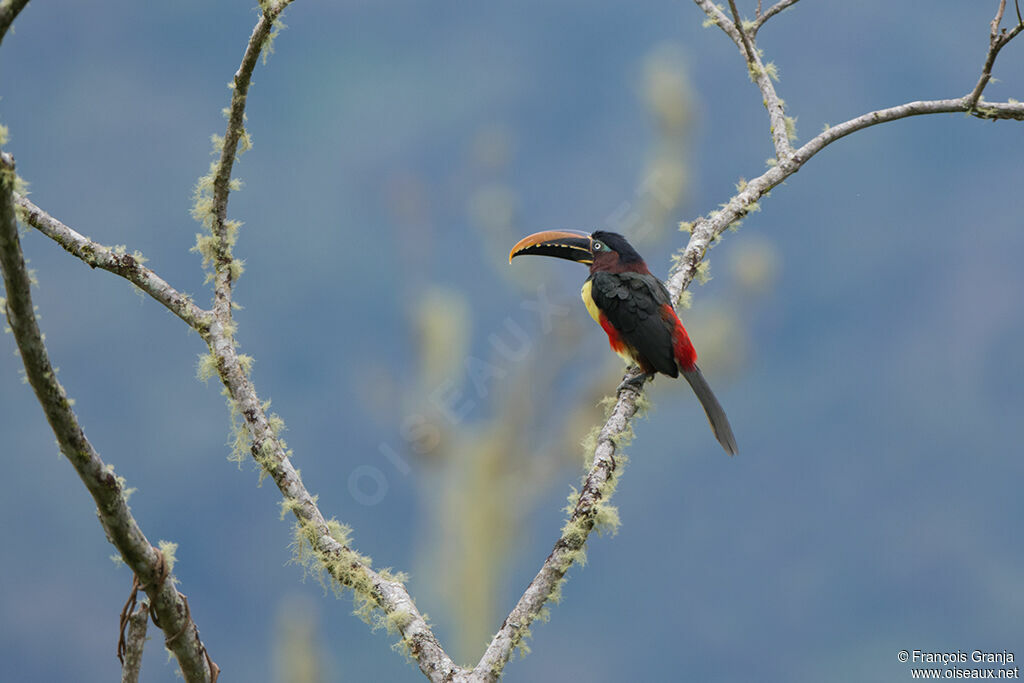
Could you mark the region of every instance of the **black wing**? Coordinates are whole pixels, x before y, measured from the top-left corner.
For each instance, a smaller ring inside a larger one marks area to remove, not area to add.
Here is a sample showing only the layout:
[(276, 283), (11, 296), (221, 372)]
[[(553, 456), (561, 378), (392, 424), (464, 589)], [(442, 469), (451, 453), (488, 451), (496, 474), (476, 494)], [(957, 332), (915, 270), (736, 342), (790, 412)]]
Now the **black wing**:
[(672, 335), (675, 324), (663, 316), (664, 305), (669, 304), (669, 296), (662, 283), (652, 275), (632, 272), (616, 273), (598, 271), (592, 275), (591, 295), (595, 303), (626, 343), (653, 369), (672, 377), (678, 377), (678, 369), (674, 355)]

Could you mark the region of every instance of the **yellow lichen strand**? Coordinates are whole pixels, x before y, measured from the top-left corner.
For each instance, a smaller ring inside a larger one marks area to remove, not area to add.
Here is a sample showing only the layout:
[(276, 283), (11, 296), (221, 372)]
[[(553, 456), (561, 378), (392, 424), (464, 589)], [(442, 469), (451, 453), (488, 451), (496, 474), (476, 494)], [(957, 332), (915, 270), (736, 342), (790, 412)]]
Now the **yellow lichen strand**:
[(284, 498), (280, 503), (280, 518), (282, 521), (290, 514), (295, 514), (302, 508), (302, 504), (299, 500), (292, 498)]
[(521, 659), (526, 657), (531, 651), (530, 647), (526, 643), (527, 639), (533, 637), (528, 626), (523, 626), (519, 629), (517, 629), (515, 636), (515, 645), (513, 649), (513, 654), (517, 653)]
[(621, 523), (619, 512), (617, 507), (606, 503), (602, 501), (595, 506), (594, 529), (601, 537), (606, 534), (614, 536), (616, 534)]
[(207, 353), (198, 355), (196, 374), (199, 380), (205, 382), (219, 374), (216, 357), (211, 353)]
[(384, 626), (387, 632), (393, 635), (399, 633), (407, 627), (413, 620), (413, 615), (409, 612), (405, 610), (396, 610), (387, 614), (384, 618)]
[(796, 117), (786, 116), (784, 118), (787, 137), (790, 142), (794, 142), (797, 138), (796, 125)]
[(594, 454), (601, 430), (601, 426), (594, 426), (588, 433), (581, 442), (584, 458), (584, 466), (587, 471), (592, 467)]
[(233, 259), (230, 263), (229, 267), (230, 269), (230, 276), (232, 280), (237, 282), (243, 273), (244, 271), (244, 261), (239, 259)]
[(274, 41), (280, 32), (280, 31), (288, 27), (280, 20), (279, 16), (273, 20), (272, 28), (262, 46), (262, 60), (264, 65), (266, 64), (270, 54), (273, 54), (274, 50)]
[[(158, 541), (159, 550), (163, 556), (167, 574), (172, 576), (176, 560), (176, 552), (178, 548), (178, 543), (163, 540)], [(175, 585), (178, 581), (174, 579)]]
[(705, 259), (698, 264), (695, 273), (695, 279), (702, 285), (710, 281), (711, 277), (710, 269), (710, 262)]
[(258, 448), (254, 449), (253, 456), (260, 469), (260, 471), (258, 483), (261, 485), (265, 477), (272, 474), (278, 464), (276, 447), (271, 439), (265, 439), (260, 444)]
[[(238, 354), (237, 359), (242, 372), (248, 375), (250, 374), (255, 361), (252, 356), (245, 354)], [(269, 402), (267, 402), (266, 406), (269, 406)]]
[[(279, 436), (282, 432), (286, 430), (286, 426), (282, 418), (276, 413), (271, 413), (268, 417), (268, 424), (272, 432), (275, 436)], [(263, 408), (265, 412), (271, 403), (268, 400)]]
[[(381, 596), (371, 577), (372, 559), (351, 549), (351, 529), (335, 519), (328, 520), (326, 530), (309, 521), (300, 519), (295, 522), (293, 541), (293, 562), (302, 565), (307, 575), (311, 574), (319, 580), (325, 589), (329, 588), (339, 597), (345, 588), (350, 589), (353, 595), (354, 613), (376, 630), (382, 628), (391, 634), (399, 633), (411, 623), (414, 615), (401, 609), (386, 613), (381, 605)], [(376, 572), (381, 581), (404, 583), (408, 577), (402, 573), (383, 569)], [(281, 503), (282, 518), (286, 513), (299, 511), (302, 506), (297, 500)], [(402, 638), (394, 647), (400, 651), (408, 651), (409, 644)]]
[[(196, 233), (196, 244), (190, 250), (200, 254), (202, 258), (202, 264), (204, 269), (209, 269), (216, 260), (219, 241), (217, 237), (211, 234)], [(207, 282), (212, 281), (212, 275), (207, 276)]]

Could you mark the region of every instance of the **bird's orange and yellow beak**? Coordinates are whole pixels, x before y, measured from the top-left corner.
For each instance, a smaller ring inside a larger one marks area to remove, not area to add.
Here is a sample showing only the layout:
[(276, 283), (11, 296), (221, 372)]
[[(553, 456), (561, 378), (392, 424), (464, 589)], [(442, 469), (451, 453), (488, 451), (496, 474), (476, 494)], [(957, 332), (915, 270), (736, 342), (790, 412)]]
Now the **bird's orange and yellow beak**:
[(574, 261), (585, 264), (593, 263), (592, 240), (589, 234), (580, 231), (550, 230), (532, 234), (519, 241), (511, 250), (509, 256), (510, 264), (514, 257), (522, 255), (539, 255), (556, 257)]

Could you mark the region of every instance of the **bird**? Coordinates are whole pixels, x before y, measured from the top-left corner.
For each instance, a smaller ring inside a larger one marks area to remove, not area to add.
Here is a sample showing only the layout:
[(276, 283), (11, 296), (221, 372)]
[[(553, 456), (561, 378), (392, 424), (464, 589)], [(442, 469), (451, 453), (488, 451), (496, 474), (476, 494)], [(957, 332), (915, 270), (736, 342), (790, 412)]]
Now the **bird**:
[(697, 365), (697, 354), (686, 330), (672, 306), (670, 295), (663, 283), (651, 273), (643, 259), (621, 234), (607, 231), (546, 230), (529, 235), (518, 242), (510, 251), (509, 264), (515, 257), (527, 255), (551, 256), (578, 262), (589, 266), (590, 273), (581, 290), (581, 297), (590, 315), (606, 332), (611, 348), (629, 364), (636, 363), (643, 373), (621, 384), (633, 383), (637, 388), (660, 372), (674, 379), (681, 374), (687, 380), (703, 408), (715, 437), (729, 455), (736, 455), (738, 447), (728, 418)]

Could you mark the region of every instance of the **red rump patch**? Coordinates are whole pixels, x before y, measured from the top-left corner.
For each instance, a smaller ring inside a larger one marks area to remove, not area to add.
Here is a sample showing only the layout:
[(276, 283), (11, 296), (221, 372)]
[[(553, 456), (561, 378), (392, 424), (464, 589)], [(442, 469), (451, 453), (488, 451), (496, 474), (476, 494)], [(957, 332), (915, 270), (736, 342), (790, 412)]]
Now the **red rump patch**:
[(663, 318), (674, 325), (672, 336), (674, 355), (681, 369), (685, 371), (692, 370), (696, 363), (697, 355), (687, 332), (673, 309), (670, 305), (664, 304), (662, 314)]

